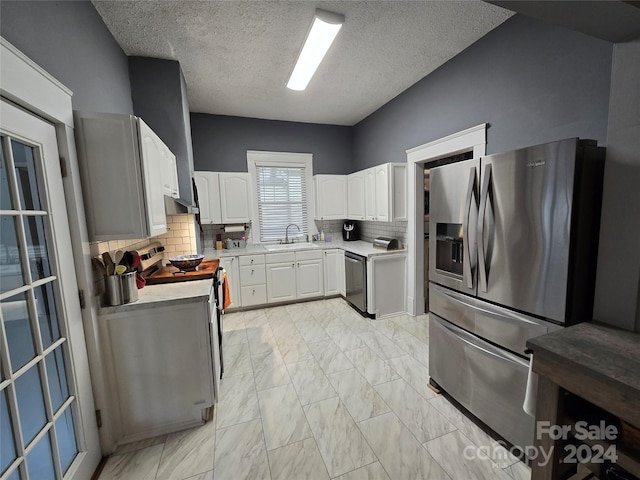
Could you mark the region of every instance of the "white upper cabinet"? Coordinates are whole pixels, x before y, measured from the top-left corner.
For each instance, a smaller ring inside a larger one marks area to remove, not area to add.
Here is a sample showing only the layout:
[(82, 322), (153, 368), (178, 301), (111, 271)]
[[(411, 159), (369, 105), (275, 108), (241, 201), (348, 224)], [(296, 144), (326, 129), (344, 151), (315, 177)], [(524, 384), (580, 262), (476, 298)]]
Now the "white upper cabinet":
[(330, 220), (343, 219), (347, 218), (347, 175), (314, 175), (314, 181), (316, 200), (316, 214), (315, 218), (319, 220)]
[(219, 172), (220, 198), (220, 204), (222, 223), (249, 223), (251, 210), (251, 181), (249, 173), (241, 173)]
[(198, 198), (200, 217), (201, 224), (222, 224), (220, 205), (219, 173), (215, 172), (195, 171), (194, 176)]
[(88, 231), (90, 241), (103, 241), (119, 239), (139, 239), (166, 233), (162, 171), (164, 167), (162, 152), (169, 149), (140, 118), (124, 114), (87, 113), (75, 112), (75, 128)]
[[(363, 219), (373, 221), (383, 221), (387, 222), (407, 219), (406, 193), (406, 164), (398, 163), (386, 163), (349, 175), (349, 219)], [(360, 198), (363, 198), (364, 217), (357, 216), (360, 212)], [(359, 210), (352, 215), (352, 197), (353, 203)], [(362, 187), (362, 183), (364, 192), (361, 193)], [(351, 190), (353, 184), (354, 192)]]
[(375, 176), (375, 207), (376, 211), (375, 216), (375, 220), (382, 221), (389, 221), (390, 219), (389, 196), (392, 186), (389, 180), (389, 164), (378, 166), (374, 168)]
[(347, 176), (348, 194), (348, 207), (347, 218), (353, 220), (365, 220), (365, 198), (364, 171), (359, 171)]
[(376, 189), (376, 166), (368, 169), (364, 170), (365, 202), (365, 220), (377, 220), (377, 210)]
[(238, 172), (220, 172), (194, 171), (194, 177), (198, 195), (201, 223), (206, 224), (222, 224), (245, 223), (250, 223), (251, 186), (250, 174)]
[(149, 229), (148, 236), (151, 237), (167, 232), (163, 190), (160, 185), (163, 185), (163, 170), (166, 166), (167, 152), (171, 153), (159, 137), (155, 134), (145, 122), (139, 119), (139, 133), (143, 167), (143, 180), (147, 209), (148, 227)]

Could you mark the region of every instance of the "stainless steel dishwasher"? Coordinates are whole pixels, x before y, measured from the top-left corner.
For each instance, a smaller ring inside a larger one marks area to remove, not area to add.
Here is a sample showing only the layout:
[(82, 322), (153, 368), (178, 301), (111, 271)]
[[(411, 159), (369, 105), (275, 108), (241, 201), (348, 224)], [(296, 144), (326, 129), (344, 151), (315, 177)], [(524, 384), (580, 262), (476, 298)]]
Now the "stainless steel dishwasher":
[(363, 315), (367, 315), (366, 262), (366, 257), (361, 256), (350, 252), (345, 252), (345, 266), (346, 288), (346, 300), (355, 308), (360, 311)]

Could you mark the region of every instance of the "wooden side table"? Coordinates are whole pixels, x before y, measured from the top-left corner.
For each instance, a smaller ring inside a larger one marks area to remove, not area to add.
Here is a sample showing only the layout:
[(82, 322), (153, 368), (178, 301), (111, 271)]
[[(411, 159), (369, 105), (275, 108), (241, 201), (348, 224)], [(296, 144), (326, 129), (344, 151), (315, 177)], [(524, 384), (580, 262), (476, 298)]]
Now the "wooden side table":
[[(527, 343), (527, 347), (533, 351), (533, 371), (539, 375), (536, 412), (535, 446), (539, 451), (549, 452), (553, 448), (551, 460), (545, 464), (536, 460), (532, 461), (532, 480), (563, 479), (568, 469), (575, 467), (575, 463), (567, 463), (567, 455), (571, 453), (564, 450), (565, 441), (560, 433), (563, 427), (572, 436), (576, 431), (576, 424), (567, 411), (565, 401), (566, 391), (576, 395), (616, 417), (628, 428), (625, 432), (608, 433), (614, 440), (585, 439), (594, 454), (590, 459), (594, 460), (600, 448), (607, 448), (612, 445), (618, 457), (616, 463), (630, 473), (640, 477), (640, 446), (635, 439), (628, 440), (628, 434), (637, 435), (640, 431), (640, 335), (591, 322), (586, 322), (531, 339)], [(601, 465), (595, 464), (586, 465), (597, 473)], [(597, 443), (602, 447), (594, 447)]]

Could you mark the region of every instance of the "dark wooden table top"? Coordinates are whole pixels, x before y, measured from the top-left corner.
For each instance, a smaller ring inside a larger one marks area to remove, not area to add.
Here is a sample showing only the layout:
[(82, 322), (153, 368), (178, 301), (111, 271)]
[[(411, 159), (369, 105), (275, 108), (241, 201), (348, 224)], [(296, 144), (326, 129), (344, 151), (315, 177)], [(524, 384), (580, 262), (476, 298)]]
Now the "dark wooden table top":
[(640, 397), (640, 334), (617, 329), (593, 322), (585, 322), (541, 336), (528, 340), (527, 345), (534, 353), (534, 358), (538, 356), (552, 358), (571, 366), (581, 372), (597, 378), (605, 383), (622, 388), (627, 391), (635, 391)]

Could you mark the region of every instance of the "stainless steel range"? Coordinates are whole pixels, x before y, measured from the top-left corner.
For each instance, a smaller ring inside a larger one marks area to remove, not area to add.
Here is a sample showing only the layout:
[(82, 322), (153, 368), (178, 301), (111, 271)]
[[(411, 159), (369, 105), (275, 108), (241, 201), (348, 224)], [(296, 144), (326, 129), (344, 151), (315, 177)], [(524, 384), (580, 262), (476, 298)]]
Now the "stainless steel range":
[(594, 292), (604, 157), (604, 150), (591, 141), (581, 141), (575, 138), (434, 168), (431, 172), (429, 250), (430, 360), (431, 380), (487, 425), (513, 445), (524, 447), (533, 443), (534, 418), (524, 413), (522, 407), (525, 393), (529, 361), (525, 351), (526, 339), (591, 318)]

